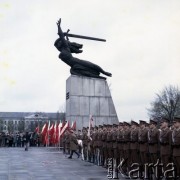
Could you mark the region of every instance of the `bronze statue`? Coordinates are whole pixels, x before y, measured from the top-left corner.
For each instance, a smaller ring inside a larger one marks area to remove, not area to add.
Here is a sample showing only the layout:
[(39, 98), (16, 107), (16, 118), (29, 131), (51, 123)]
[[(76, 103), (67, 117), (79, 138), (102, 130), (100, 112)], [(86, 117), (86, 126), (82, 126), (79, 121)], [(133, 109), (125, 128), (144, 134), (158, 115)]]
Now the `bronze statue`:
[[(82, 53), (82, 49), (83, 45), (74, 42), (70, 42), (68, 38), (68, 34), (69, 30), (68, 29), (67, 33), (63, 33), (63, 32), (60, 26), (61, 24), (61, 19), (59, 19), (57, 23), (58, 29), (58, 33), (59, 37), (55, 42), (54, 44), (56, 48), (60, 51), (59, 58), (64, 62), (71, 67), (70, 72), (70, 73), (74, 75), (91, 77), (96, 78), (107, 79), (104, 77), (100, 76), (100, 72), (101, 73), (107, 76), (112, 76), (112, 74), (103, 70), (101, 67), (95, 64), (88, 61), (82, 60), (79, 59), (72, 56), (72, 53)], [(106, 40), (96, 38), (92, 38), (78, 35), (72, 35), (71, 33), (71, 37), (85, 38), (88, 39), (105, 41)], [(65, 38), (66, 36), (66, 40)]]

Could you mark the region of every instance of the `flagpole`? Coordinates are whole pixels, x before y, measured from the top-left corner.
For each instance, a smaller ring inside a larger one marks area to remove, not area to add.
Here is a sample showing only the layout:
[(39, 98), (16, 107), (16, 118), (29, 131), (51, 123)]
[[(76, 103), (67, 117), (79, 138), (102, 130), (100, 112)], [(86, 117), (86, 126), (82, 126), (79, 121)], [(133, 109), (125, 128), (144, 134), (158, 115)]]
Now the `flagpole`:
[(49, 128), (48, 130), (48, 144), (47, 142), (49, 148)]

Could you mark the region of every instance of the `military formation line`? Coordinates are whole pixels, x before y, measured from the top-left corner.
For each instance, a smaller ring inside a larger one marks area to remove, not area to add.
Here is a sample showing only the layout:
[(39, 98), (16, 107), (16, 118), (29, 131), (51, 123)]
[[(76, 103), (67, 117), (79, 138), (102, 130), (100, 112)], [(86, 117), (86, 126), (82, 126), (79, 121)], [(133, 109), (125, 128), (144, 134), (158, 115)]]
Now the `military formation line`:
[(93, 127), (89, 134), (89, 127), (82, 129), (82, 134), (80, 129), (77, 134), (72, 130), (66, 131), (61, 140), (63, 144), (64, 153), (70, 153), (69, 158), (72, 158), (73, 152), (76, 152), (78, 158), (80, 153), (82, 153), (82, 159), (89, 162), (93, 163), (99, 166), (102, 166), (108, 169), (111, 166), (113, 178), (117, 178), (119, 173), (126, 176), (136, 177), (138, 176), (142, 177), (155, 178), (163, 177), (166, 178), (171, 177), (174, 179), (180, 175), (180, 118), (176, 117), (174, 120), (172, 125), (170, 126), (168, 119), (162, 119), (159, 126), (158, 121), (152, 120), (148, 123), (146, 121), (140, 120), (139, 123), (132, 121), (130, 123), (124, 122), (120, 122), (117, 126), (116, 124), (110, 125), (101, 125)]

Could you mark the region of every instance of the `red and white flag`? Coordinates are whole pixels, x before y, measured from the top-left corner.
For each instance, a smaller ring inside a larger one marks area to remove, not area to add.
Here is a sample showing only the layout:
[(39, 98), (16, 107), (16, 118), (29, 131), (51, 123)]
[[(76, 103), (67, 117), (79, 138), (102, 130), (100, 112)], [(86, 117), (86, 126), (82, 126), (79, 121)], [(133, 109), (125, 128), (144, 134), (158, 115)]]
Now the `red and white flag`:
[(53, 144), (56, 144), (56, 140), (57, 128), (57, 122), (55, 122), (53, 133)]
[(42, 135), (46, 134), (48, 128), (48, 124), (46, 123), (45, 123), (42, 128), (41, 133)]
[(76, 121), (72, 122), (74, 121), (72, 121), (71, 129), (74, 130), (76, 130)]
[(63, 135), (66, 129), (69, 128), (69, 122), (68, 120), (62, 129), (60, 133), (59, 138)]
[(50, 124), (50, 120), (48, 123), (47, 130), (45, 136), (45, 140), (46, 146), (49, 145), (49, 136)]
[(58, 126), (58, 142), (60, 138), (60, 136), (61, 130), (63, 126), (62, 122), (60, 122)]
[(49, 142), (52, 144), (54, 144), (54, 123), (53, 123), (50, 128), (49, 131)]
[(47, 128), (48, 132), (50, 128), (50, 120), (48, 123), (48, 130)]
[(43, 126), (41, 131), (42, 139), (43, 144), (46, 144), (46, 136), (48, 128), (48, 123), (45, 123)]
[(38, 125), (35, 129), (35, 133), (39, 133), (39, 127)]

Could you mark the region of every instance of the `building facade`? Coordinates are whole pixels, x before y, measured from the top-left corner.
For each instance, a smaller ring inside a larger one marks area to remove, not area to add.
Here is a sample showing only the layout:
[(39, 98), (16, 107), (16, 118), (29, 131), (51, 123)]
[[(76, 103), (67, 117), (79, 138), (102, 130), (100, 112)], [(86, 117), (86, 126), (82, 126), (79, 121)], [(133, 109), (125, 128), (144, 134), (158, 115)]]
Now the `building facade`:
[(65, 113), (61, 113), (57, 112), (56, 113), (44, 112), (0, 112), (0, 133), (1, 131), (6, 132), (17, 132), (26, 131), (26, 130), (30, 131), (34, 130), (36, 126), (42, 127), (44, 123), (50, 120), (51, 121), (64, 121), (65, 119)]

